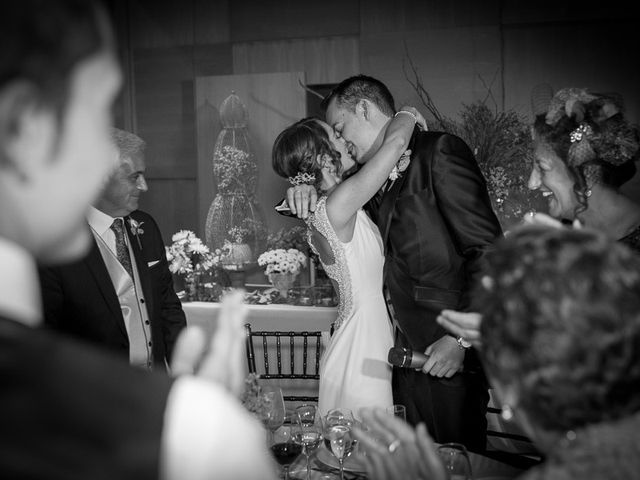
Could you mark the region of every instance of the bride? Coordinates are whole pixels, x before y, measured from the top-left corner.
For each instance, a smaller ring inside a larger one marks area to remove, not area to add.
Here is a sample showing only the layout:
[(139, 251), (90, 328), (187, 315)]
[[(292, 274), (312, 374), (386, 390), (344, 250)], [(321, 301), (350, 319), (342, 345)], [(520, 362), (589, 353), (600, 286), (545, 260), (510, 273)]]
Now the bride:
[(343, 139), (337, 137), (327, 123), (315, 118), (307, 118), (299, 121), (281, 132), (274, 143), (272, 157), (273, 167), (277, 174), (289, 180), (292, 185), (311, 184), (322, 194), (315, 211), (307, 220), (309, 242), (335, 286), (339, 297), (338, 313), (330, 343), (323, 355), (320, 367), (319, 410), (322, 415), (332, 408), (348, 408), (357, 416), (360, 408), (373, 406), (386, 407), (393, 405), (391, 382), (391, 368), (387, 362), (388, 351), (393, 345), (392, 328), (382, 291), (384, 256), (382, 240), (377, 226), (371, 221), (362, 208), (383, 186), (406, 149), (417, 122), (426, 129), (424, 120), (417, 110), (411, 107), (403, 107), (389, 123), (382, 144), (376, 154), (354, 174), (344, 180), (342, 174), (356, 166)]

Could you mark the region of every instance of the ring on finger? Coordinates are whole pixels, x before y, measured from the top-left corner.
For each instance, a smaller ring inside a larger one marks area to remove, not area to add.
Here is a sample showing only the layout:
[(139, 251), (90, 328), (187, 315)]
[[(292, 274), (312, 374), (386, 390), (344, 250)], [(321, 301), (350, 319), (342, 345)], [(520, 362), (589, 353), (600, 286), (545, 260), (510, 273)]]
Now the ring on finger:
[(396, 439), (390, 443), (388, 447), (388, 451), (391, 453), (393, 453), (398, 449), (401, 444), (401, 441), (398, 439)]

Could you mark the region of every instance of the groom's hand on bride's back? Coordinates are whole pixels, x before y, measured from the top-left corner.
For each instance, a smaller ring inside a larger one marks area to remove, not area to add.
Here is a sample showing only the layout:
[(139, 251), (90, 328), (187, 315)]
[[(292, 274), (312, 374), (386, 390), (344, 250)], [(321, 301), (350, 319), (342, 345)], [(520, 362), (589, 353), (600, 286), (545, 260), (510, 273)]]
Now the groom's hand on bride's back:
[(306, 219), (310, 213), (315, 211), (317, 199), (317, 192), (313, 186), (304, 184), (291, 187), (287, 189), (287, 202), (291, 212), (291, 214), (295, 215), (299, 218)]

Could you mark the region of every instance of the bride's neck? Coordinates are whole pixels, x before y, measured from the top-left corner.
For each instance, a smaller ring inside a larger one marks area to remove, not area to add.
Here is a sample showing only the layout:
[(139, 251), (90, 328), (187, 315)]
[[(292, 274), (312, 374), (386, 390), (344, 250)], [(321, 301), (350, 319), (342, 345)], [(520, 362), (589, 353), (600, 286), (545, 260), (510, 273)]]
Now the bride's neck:
[(324, 194), (328, 195), (339, 185), (340, 181), (335, 175), (324, 170), (323, 171), (323, 179), (320, 187)]

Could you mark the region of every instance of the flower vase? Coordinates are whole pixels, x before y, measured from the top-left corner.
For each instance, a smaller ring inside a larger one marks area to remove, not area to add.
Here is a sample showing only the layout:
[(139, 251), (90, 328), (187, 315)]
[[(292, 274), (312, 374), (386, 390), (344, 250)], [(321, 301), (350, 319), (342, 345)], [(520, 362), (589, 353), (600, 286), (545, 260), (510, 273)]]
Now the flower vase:
[(282, 298), (288, 298), (288, 293), (289, 289), (293, 286), (297, 275), (292, 273), (270, 273), (268, 277), (273, 286), (278, 290)]
[(228, 264), (237, 265), (241, 266), (252, 261), (252, 251), (250, 245), (246, 243), (231, 243), (227, 245), (228, 253), (225, 257), (223, 261)]
[(185, 285), (186, 299), (189, 301), (198, 301), (202, 299), (204, 295), (204, 286), (201, 272), (193, 272), (185, 275)]

